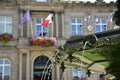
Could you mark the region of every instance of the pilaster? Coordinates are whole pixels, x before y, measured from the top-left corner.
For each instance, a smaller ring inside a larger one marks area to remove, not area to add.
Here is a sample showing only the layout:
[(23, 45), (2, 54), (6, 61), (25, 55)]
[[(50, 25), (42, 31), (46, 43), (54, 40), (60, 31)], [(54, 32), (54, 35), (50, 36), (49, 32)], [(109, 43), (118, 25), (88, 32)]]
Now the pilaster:
[(56, 37), (58, 37), (58, 15), (57, 11), (55, 15), (56, 27)]
[(64, 31), (64, 27), (65, 29), (64, 24), (64, 14), (65, 13), (61, 12), (61, 16), (62, 24), (62, 36), (63, 38), (65, 34)]

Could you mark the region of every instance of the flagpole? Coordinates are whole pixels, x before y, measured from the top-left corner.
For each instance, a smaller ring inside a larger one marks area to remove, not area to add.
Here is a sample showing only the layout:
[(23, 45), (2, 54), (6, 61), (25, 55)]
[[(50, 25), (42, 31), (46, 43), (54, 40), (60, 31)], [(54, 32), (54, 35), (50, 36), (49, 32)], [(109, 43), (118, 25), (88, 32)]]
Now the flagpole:
[(32, 38), (34, 36), (33, 32), (32, 21), (30, 21), (31, 32)]
[(52, 25), (52, 36), (50, 37), (53, 37), (53, 22)]
[[(32, 24), (32, 20), (30, 20), (30, 25), (31, 31), (31, 35), (33, 38), (33, 31)], [(28, 8), (29, 10), (29, 5)], [(29, 28), (29, 30), (30, 30), (30, 29)]]
[(42, 27), (41, 32), (42, 34), (41, 35), (43, 38), (43, 26), (40, 27)]

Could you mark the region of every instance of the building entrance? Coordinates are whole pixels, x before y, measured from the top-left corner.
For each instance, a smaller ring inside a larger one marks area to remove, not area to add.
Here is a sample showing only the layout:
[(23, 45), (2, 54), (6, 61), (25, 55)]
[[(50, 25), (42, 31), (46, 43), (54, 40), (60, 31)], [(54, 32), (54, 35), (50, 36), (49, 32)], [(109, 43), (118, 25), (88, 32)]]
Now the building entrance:
[[(52, 75), (51, 66), (50, 68), (51, 62), (48, 57), (44, 56), (40, 56), (36, 58), (34, 62), (34, 70), (33, 74), (34, 76), (34, 80), (52, 80), (51, 73)], [(46, 63), (48, 63), (47, 65), (46, 67)]]

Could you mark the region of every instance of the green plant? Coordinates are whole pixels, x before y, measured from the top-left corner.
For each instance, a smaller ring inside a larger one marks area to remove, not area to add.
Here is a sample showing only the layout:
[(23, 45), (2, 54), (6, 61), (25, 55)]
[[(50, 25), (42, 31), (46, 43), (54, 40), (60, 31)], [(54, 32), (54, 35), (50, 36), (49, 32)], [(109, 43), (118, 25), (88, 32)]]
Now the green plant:
[(8, 33), (2, 33), (4, 34), (0, 34), (0, 41), (4, 42), (2, 43), (7, 43), (13, 39), (12, 35)]

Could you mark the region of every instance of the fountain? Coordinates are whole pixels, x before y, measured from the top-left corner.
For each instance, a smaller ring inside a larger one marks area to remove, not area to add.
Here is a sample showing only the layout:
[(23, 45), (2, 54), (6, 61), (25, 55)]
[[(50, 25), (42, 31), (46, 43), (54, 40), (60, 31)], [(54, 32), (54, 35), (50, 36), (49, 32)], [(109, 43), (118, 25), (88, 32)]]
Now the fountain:
[[(46, 63), (45, 67), (44, 68), (43, 72), (42, 72), (43, 73), (41, 78), (41, 80), (45, 80), (45, 77), (46, 77), (45, 70), (47, 68), (46, 72), (48, 72), (48, 69), (50, 69), (51, 66), (51, 67), (54, 61), (55, 61), (55, 57), (60, 53), (59, 50), (56, 50), (55, 53), (50, 59), (48, 59), (48, 61)], [(51, 59), (52, 63), (48, 66), (48, 64)], [(48, 66), (48, 67), (47, 66)], [(45, 75), (45, 76), (44, 76)]]
[[(49, 68), (50, 69), (53, 64), (50, 64), (47, 68), (46, 72), (48, 72)], [(43, 79), (44, 80), (45, 80), (46, 77), (46, 73)]]
[(89, 43), (89, 41), (86, 41), (83, 47), (83, 51), (81, 59), (81, 70), (82, 68), (82, 63), (85, 50), (87, 43)]

